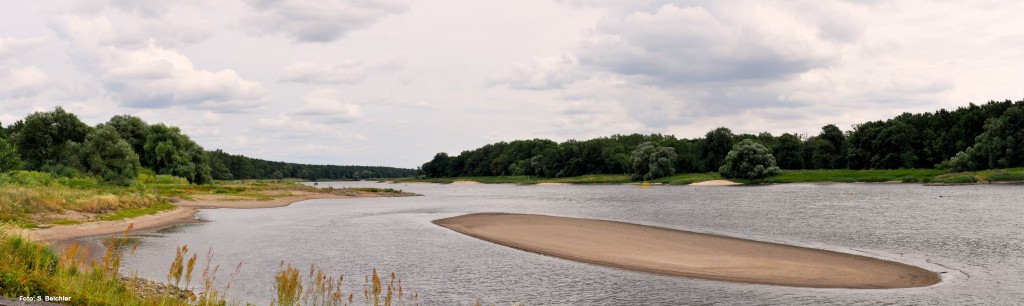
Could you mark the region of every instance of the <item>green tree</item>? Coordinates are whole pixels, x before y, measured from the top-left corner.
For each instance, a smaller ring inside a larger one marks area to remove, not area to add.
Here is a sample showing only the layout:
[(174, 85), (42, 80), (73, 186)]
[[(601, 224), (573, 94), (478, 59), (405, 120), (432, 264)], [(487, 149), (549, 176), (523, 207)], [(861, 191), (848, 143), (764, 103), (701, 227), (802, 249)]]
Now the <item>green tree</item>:
[(701, 148), (701, 159), (704, 165), (704, 171), (713, 171), (720, 167), (726, 155), (733, 146), (734, 136), (730, 129), (724, 127), (720, 127), (707, 133)]
[(837, 169), (846, 167), (846, 161), (847, 151), (846, 138), (842, 131), (832, 123), (823, 127), (821, 132), (818, 136), (812, 158), (812, 162), (817, 169)]
[(675, 174), (674, 161), (677, 157), (674, 147), (658, 147), (650, 142), (646, 142), (639, 145), (630, 155), (630, 161), (632, 173), (631, 178), (634, 181), (645, 180), (651, 180)]
[(780, 175), (782, 172), (776, 165), (776, 161), (773, 155), (769, 152), (768, 148), (750, 139), (745, 139), (735, 145), (725, 158), (724, 163), (719, 170), (720, 174), (726, 178), (757, 179)]
[(102, 126), (87, 135), (85, 141), (82, 145), (79, 153), (81, 164), (86, 172), (99, 177), (105, 182), (121, 185), (129, 185), (134, 182), (141, 167), (138, 156), (134, 151), (129, 143), (122, 139), (119, 133), (111, 126)]
[(76, 159), (73, 148), (74, 144), (83, 142), (91, 127), (80, 121), (74, 114), (64, 111), (60, 106), (51, 112), (36, 112), (17, 122), (12, 125), (10, 141), (17, 147), (27, 169), (40, 170), (47, 166), (62, 165)]
[(16, 147), (4, 138), (0, 138), (0, 173), (21, 169), (24, 165), (17, 151)]
[(773, 155), (776, 159), (778, 166), (783, 169), (800, 169), (804, 168), (803, 149), (803, 144), (799, 137), (794, 134), (786, 133), (779, 136), (775, 141), (772, 152)]
[(208, 157), (203, 148), (181, 133), (179, 128), (167, 126), (163, 124), (149, 125), (144, 147), (143, 164), (148, 166), (158, 173), (163, 174), (168, 174), (186, 178), (189, 182), (197, 184), (206, 184), (212, 182), (211, 170)]
[(104, 125), (109, 126), (115, 129), (123, 140), (129, 143), (135, 152), (141, 155), (144, 151), (144, 147), (146, 140), (146, 133), (148, 128), (148, 124), (138, 117), (127, 115), (118, 115), (113, 117), (106, 123)]
[(1008, 109), (998, 118), (989, 119), (984, 126), (984, 132), (977, 137), (976, 152), (979, 156), (979, 160), (989, 168), (1007, 168), (1024, 166), (1024, 106), (1016, 106)]

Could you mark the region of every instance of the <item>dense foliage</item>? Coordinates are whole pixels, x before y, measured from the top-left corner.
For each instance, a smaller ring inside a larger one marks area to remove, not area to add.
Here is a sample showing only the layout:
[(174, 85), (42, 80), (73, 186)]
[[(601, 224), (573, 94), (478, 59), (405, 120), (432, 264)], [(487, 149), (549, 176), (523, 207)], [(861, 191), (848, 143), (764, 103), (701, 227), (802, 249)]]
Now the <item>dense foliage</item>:
[(744, 139), (735, 145), (725, 158), (723, 164), (719, 170), (720, 175), (725, 178), (760, 179), (779, 175), (783, 172), (776, 165), (776, 160), (767, 147), (750, 139)]
[(672, 161), (678, 157), (673, 147), (656, 147), (652, 142), (646, 142), (639, 145), (630, 155), (630, 168), (632, 172), (631, 180), (636, 181), (642, 180), (646, 181), (673, 175), (676, 172)]
[(219, 150), (208, 152), (176, 127), (159, 124), (151, 125), (137, 117), (126, 115), (113, 116), (108, 122), (92, 127), (80, 121), (78, 117), (58, 107), (53, 111), (33, 113), (6, 128), (0, 127), (0, 172), (22, 169), (49, 172), (66, 177), (93, 176), (106, 183), (125, 185), (133, 184), (140, 173), (178, 176), (196, 184), (208, 184), (214, 179), (265, 179), (300, 178), (309, 180), (387, 178), (413, 176), (415, 170), (387, 167), (311, 165), (267, 161), (239, 155), (231, 155)]
[(547, 177), (566, 177), (590, 174), (635, 174), (630, 155), (640, 144), (649, 142), (656, 147), (673, 148), (676, 155), (669, 160), (677, 173), (718, 171), (727, 155), (736, 143), (749, 138), (763, 144), (775, 157), (778, 167), (785, 169), (885, 169), (949, 167), (961, 171), (1024, 166), (1024, 118), (1024, 101), (994, 101), (982, 105), (970, 104), (952, 111), (943, 110), (917, 114), (905, 113), (889, 120), (862, 123), (845, 132), (835, 125), (826, 125), (818, 135), (783, 134), (775, 137), (769, 133), (735, 135), (729, 128), (717, 128), (696, 139), (679, 139), (672, 135), (652, 134), (615, 135), (582, 141), (572, 140), (560, 143), (544, 139), (520, 140), (490, 144), (452, 156), (441, 152), (421, 167), (423, 176), (432, 177), (528, 175)]

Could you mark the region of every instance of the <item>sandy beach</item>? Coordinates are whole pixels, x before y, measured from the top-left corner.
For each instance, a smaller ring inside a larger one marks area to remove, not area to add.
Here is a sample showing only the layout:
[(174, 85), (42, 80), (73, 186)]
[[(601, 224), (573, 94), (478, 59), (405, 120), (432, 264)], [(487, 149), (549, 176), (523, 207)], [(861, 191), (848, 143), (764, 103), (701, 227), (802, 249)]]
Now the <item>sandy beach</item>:
[(942, 281), (937, 273), (909, 265), (857, 255), (654, 227), (611, 221), (535, 215), (482, 213), (435, 220), (436, 224), (470, 236), (522, 250), (594, 264), (647, 272), (713, 280), (801, 287), (832, 288), (901, 288), (929, 286)]
[(689, 184), (691, 186), (731, 186), (742, 185), (742, 184), (734, 182), (727, 180), (719, 179), (721, 180), (712, 180)]
[[(29, 236), (37, 240), (53, 243), (87, 237), (114, 234), (122, 232), (127, 228), (129, 224), (134, 224), (132, 231), (139, 231), (157, 229), (185, 223), (196, 222), (195, 217), (198, 209), (223, 208), (244, 209), (281, 207), (305, 200), (331, 198), (349, 198), (354, 197), (334, 194), (292, 191), (290, 196), (276, 198), (268, 200), (212, 195), (197, 196), (191, 201), (173, 201), (177, 208), (171, 210), (124, 220), (90, 222), (71, 225), (59, 225), (47, 228), (23, 231)], [(372, 193), (363, 193), (362, 197), (378, 196)]]

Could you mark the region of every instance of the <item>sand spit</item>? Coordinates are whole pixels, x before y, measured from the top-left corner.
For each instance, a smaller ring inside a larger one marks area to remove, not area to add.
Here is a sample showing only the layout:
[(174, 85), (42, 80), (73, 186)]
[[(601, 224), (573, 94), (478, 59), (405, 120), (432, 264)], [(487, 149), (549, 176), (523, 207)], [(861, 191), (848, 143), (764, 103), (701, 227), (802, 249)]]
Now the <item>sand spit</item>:
[(929, 286), (941, 282), (938, 274), (915, 266), (851, 254), (668, 229), (613, 221), (534, 215), (489, 213), (480, 213), (437, 220), (433, 223), (470, 236), (511, 247), (537, 253), (600, 265), (655, 273), (723, 281), (803, 287), (830, 288), (901, 288)]
[(706, 181), (690, 184), (688, 185), (692, 186), (730, 186), (743, 185), (740, 183), (738, 183), (727, 180), (708, 180), (710, 181)]

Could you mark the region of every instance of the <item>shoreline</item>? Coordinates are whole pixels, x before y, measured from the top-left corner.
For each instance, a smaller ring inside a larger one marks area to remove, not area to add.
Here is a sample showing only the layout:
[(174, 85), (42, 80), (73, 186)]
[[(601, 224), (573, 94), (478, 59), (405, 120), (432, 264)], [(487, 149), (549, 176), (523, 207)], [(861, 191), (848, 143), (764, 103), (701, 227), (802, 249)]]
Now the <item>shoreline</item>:
[(220, 208), (243, 209), (271, 208), (288, 206), (301, 201), (318, 199), (354, 198), (359, 196), (347, 196), (324, 193), (301, 193), (297, 195), (266, 200), (247, 199), (243, 200), (233, 200), (215, 196), (204, 197), (191, 201), (171, 201), (177, 207), (167, 211), (126, 219), (111, 221), (99, 221), (68, 225), (58, 225), (47, 228), (27, 230), (21, 231), (31, 238), (52, 245), (59, 245), (78, 239), (111, 235), (125, 232), (130, 223), (134, 225), (129, 233), (160, 229), (182, 224), (201, 222), (195, 218), (199, 209), (216, 209)]
[(530, 252), (598, 265), (652, 273), (720, 281), (799, 287), (828, 288), (880, 289), (926, 287), (942, 282), (938, 274), (919, 267), (881, 259), (846, 253), (662, 228), (614, 221), (535, 215), (496, 213), (478, 213), (436, 220), (432, 223), (474, 238)]

